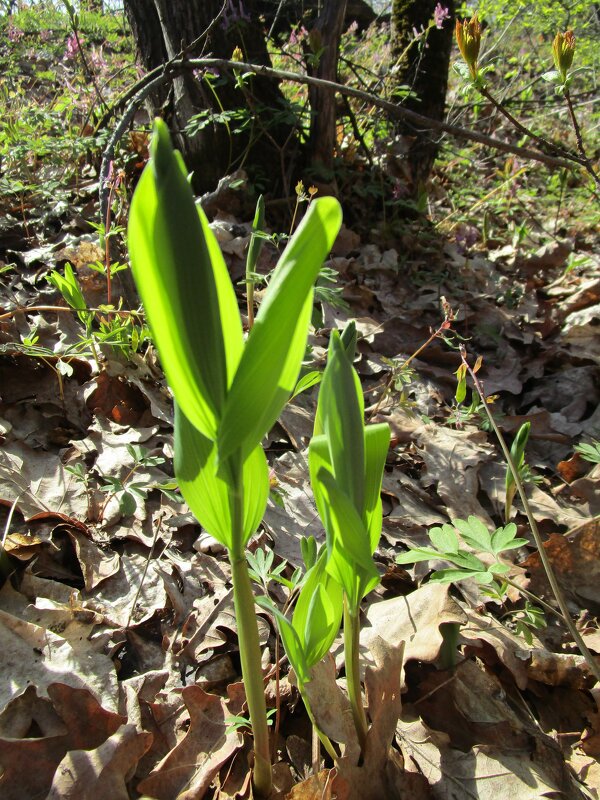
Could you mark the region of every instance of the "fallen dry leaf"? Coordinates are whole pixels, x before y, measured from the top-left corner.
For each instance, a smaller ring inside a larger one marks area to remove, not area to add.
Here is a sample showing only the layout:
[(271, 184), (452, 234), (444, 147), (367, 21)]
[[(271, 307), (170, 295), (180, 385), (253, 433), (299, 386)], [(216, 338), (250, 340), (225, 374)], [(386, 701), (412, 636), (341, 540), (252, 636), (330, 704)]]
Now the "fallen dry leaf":
[(151, 745), (152, 737), (150, 733), (138, 732), (134, 724), (124, 725), (97, 748), (90, 750), (75, 750), (68, 752), (58, 766), (47, 800), (94, 800), (105, 797), (111, 800), (130, 800), (127, 784), (128, 779), (135, 770), (137, 763)]
[(160, 800), (202, 800), (219, 768), (243, 745), (241, 735), (235, 731), (228, 731), (225, 719), (231, 713), (220, 697), (204, 692), (199, 686), (190, 686), (181, 689), (181, 696), (189, 713), (190, 720), (188, 733), (157, 766), (150, 775), (137, 786), (138, 791)]
[(31, 685), (36, 686), (40, 695), (44, 696), (49, 686), (58, 682), (66, 684), (72, 688), (89, 690), (106, 709), (113, 711), (117, 706), (117, 680), (113, 662), (108, 656), (95, 652), (89, 647), (76, 650), (67, 640), (44, 628), (24, 621), (0, 610), (0, 641), (2, 645), (3, 665), (7, 679), (0, 681), (0, 710)]
[(443, 641), (443, 635), (439, 627), (444, 624), (465, 624), (466, 615), (455, 600), (449, 595), (449, 586), (442, 584), (426, 584), (408, 595), (370, 604), (367, 609), (360, 636), (361, 647), (368, 653), (376, 640), (381, 638), (393, 646), (405, 642), (405, 662), (413, 659), (426, 662), (431, 662), (437, 660)]
[[(91, 750), (98, 747), (117, 731), (125, 722), (124, 718), (101, 707), (89, 691), (82, 689), (75, 689), (60, 682), (47, 686), (48, 701), (40, 698), (32, 687), (15, 699), (1, 715), (0, 764), (2, 771), (0, 778), (0, 792), (3, 800), (31, 800), (38, 797), (46, 797), (52, 783), (57, 767), (68, 751), (76, 750)], [(40, 728), (43, 735), (39, 736)]]

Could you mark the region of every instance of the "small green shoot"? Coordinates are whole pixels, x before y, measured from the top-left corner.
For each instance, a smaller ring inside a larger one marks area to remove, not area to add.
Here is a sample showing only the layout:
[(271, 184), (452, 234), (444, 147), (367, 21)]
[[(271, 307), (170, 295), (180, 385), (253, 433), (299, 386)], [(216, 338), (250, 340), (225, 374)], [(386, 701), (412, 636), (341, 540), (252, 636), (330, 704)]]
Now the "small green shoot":
[[(521, 425), (513, 442), (511, 448), (510, 453), (515, 467), (518, 471), (522, 479), (526, 471), (525, 456), (525, 450), (530, 433), (531, 423), (528, 421)], [(513, 502), (516, 492), (516, 484), (511, 469), (507, 465), (505, 479), (505, 523), (509, 522)]]

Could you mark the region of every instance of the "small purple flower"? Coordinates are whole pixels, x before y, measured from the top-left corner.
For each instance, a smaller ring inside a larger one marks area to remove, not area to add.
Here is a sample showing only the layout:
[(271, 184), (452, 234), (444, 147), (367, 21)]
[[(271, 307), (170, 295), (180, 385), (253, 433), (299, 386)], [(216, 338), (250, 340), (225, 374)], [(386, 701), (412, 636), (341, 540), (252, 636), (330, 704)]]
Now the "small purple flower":
[(475, 245), (479, 239), (479, 231), (472, 225), (460, 223), (455, 230), (455, 240), (459, 251), (462, 255), (469, 249)]
[(10, 41), (16, 43), (22, 39), (24, 35), (24, 31), (18, 28), (10, 20), (7, 29), (7, 36)]
[(243, 0), (238, 0), (237, 5), (234, 2), (234, 0), (227, 0), (227, 4), (223, 13), (221, 23), (221, 27), (225, 30), (227, 30), (235, 24), (241, 21), (250, 21), (250, 16), (245, 11), (243, 4)]
[(45, 30), (40, 30), (39, 35), (40, 41), (44, 43), (49, 41), (51, 38), (52, 34), (50, 30), (44, 29)]
[(434, 10), (434, 20), (436, 28), (441, 29), (445, 20), (450, 18), (450, 13), (448, 8), (443, 6), (438, 2)]
[(72, 61), (76, 59), (80, 48), (80, 39), (79, 42), (75, 33), (71, 33), (67, 39), (64, 55), (64, 59), (68, 61)]
[(349, 35), (352, 35), (356, 33), (358, 29), (358, 22), (355, 20), (353, 20), (348, 28), (349, 29), (345, 32)]

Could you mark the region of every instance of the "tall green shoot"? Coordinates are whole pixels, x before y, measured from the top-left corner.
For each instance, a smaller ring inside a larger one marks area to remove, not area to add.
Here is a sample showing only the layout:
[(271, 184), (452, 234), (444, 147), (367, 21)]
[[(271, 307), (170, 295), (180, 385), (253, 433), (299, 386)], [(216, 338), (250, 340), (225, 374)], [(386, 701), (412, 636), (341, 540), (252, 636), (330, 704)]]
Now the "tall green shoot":
[(242, 670), (254, 740), (255, 761), (253, 778), (256, 794), (267, 798), (272, 788), (270, 752), (260, 650), (253, 595), (245, 554), (246, 543), (257, 529), (265, 511), (269, 488), (267, 461), (260, 442), (278, 416), (294, 388), (304, 354), (313, 298), (313, 284), (341, 226), (341, 208), (334, 198), (325, 198), (313, 203), (277, 265), (249, 336), (245, 342), (236, 297), (223, 257), (203, 211), (195, 203), (181, 155), (173, 150), (166, 124), (157, 119), (151, 145), (151, 158), (141, 177), (132, 200), (128, 232), (132, 269), (168, 382), (175, 398), (175, 471), (181, 493), (203, 527), (227, 548), (231, 566)]
[(382, 510), (380, 497), (382, 476), (390, 439), (388, 424), (365, 425), (363, 396), (359, 378), (352, 365), (356, 336), (352, 325), (342, 336), (333, 331), (330, 343), (327, 366), (324, 373), (319, 397), (314, 434), (309, 447), (309, 465), (311, 482), (317, 507), (325, 528), (327, 540), (327, 572), (342, 586), (344, 601), (344, 644), (347, 685), (357, 737), (363, 752), (366, 744), (368, 725), (362, 700), (359, 667), (360, 602), (379, 582), (380, 578), (372, 557), (381, 535)]

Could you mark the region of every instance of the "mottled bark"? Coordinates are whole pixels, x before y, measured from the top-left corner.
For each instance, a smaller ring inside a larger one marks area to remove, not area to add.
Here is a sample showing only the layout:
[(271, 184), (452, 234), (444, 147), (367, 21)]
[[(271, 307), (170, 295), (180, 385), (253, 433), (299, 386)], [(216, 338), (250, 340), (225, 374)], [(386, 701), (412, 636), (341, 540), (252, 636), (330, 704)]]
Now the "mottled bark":
[[(427, 27), (433, 15), (438, 0), (392, 0), (392, 57), (398, 64), (397, 82), (411, 87), (416, 96), (403, 101), (403, 105), (421, 114), (436, 120), (443, 120), (444, 114), (450, 56), (453, 38), (455, 0), (444, 0), (441, 5), (448, 8), (452, 18), (444, 20), (442, 29), (433, 28), (428, 34), (426, 47), (421, 47), (419, 43), (411, 44), (415, 39), (414, 28), (418, 31)], [(398, 132), (415, 139), (409, 147), (407, 158), (412, 179), (412, 189), (416, 193), (427, 178), (436, 157), (438, 146), (435, 136), (428, 132), (423, 133), (408, 125), (401, 125)]]
[[(309, 138), (309, 164), (317, 179), (328, 181), (333, 180), (334, 153), (336, 141), (336, 113), (335, 92), (312, 86), (309, 90), (309, 99), (311, 110), (311, 120)], [(346, 6), (346, 0), (326, 0), (323, 11), (310, 33), (309, 40), (312, 50), (311, 56), (317, 60), (316, 66), (308, 71), (316, 77), (336, 82), (340, 40), (343, 30)]]
[[(207, 191), (213, 189), (221, 177), (246, 161), (275, 185), (279, 177), (280, 148), (288, 141), (292, 130), (290, 124), (273, 121), (275, 113), (286, 105), (276, 82), (256, 77), (249, 78), (244, 91), (236, 88), (233, 79), (219, 81), (213, 90), (199, 77), (191, 72), (173, 80), (173, 86), (152, 97), (156, 109), (168, 122), (190, 170), (194, 170), (194, 180), (196, 191)], [(125, 0), (124, 7), (137, 44), (140, 61), (145, 69), (150, 70), (164, 63), (189, 45), (206, 31), (223, 6), (221, 0)], [(235, 47), (240, 47), (245, 61), (270, 65), (264, 34), (259, 24), (253, 0), (245, 0), (243, 7), (246, 16), (233, 19), (229, 16), (212, 27), (207, 39), (188, 53), (190, 57), (202, 54), (230, 57)], [(223, 124), (210, 124), (193, 136), (183, 133), (190, 117), (203, 109), (219, 112), (222, 108), (247, 110), (253, 122), (243, 133), (234, 133), (237, 122), (230, 122), (231, 136)]]

